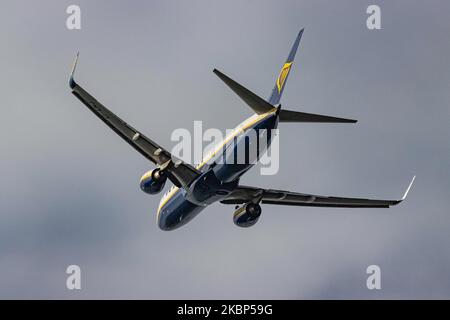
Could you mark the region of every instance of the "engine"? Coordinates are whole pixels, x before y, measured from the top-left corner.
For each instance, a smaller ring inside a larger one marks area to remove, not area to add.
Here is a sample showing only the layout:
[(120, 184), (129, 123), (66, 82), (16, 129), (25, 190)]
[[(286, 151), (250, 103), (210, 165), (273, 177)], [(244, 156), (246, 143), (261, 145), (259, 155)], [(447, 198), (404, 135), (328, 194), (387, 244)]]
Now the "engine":
[(167, 175), (165, 171), (161, 171), (160, 169), (155, 169), (153, 170), (148, 172), (144, 174), (141, 178), (140, 183), (140, 187), (143, 192), (150, 194), (156, 194), (160, 192), (163, 188), (167, 180)]
[(254, 204), (256, 203), (249, 202), (235, 211), (233, 216), (233, 220), (236, 225), (240, 227), (249, 227), (254, 225), (258, 220), (261, 214), (261, 206), (258, 204)]

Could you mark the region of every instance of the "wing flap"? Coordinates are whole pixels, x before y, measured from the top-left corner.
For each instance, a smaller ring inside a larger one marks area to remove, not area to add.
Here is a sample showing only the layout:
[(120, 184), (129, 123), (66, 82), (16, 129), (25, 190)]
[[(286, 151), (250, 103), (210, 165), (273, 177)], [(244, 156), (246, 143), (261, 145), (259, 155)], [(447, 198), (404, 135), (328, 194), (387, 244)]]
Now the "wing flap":
[(404, 200), (414, 181), (415, 177), (414, 176), (401, 200), (388, 200), (342, 197), (326, 196), (300, 193), (278, 190), (266, 189), (244, 186), (240, 186), (236, 189), (223, 200), (221, 202), (225, 204), (243, 204), (252, 201), (256, 198), (260, 198), (263, 204), (287, 205), (294, 206), (327, 207), (358, 208), (387, 208), (400, 203)]
[(89, 109), (108, 126), (136, 150), (149, 160), (158, 166), (166, 165), (169, 173), (169, 178), (173, 183), (179, 187), (188, 185), (200, 175), (200, 172), (192, 166), (174, 158), (169, 152), (137, 130), (128, 124), (108, 109), (74, 81), (73, 75), (78, 59), (78, 54), (70, 76), (69, 83), (73, 94)]

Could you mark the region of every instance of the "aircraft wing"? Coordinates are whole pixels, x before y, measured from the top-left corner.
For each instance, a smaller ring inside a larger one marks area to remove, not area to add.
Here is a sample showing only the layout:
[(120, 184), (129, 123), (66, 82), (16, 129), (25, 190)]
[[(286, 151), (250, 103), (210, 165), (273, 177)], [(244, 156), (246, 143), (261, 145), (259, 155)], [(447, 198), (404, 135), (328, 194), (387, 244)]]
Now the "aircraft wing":
[(121, 119), (98, 101), (91, 95), (75, 82), (73, 76), (78, 58), (78, 53), (70, 76), (69, 83), (73, 94), (84, 104), (98, 117), (115, 132), (140, 153), (145, 157), (158, 166), (167, 169), (169, 178), (176, 186), (181, 187), (188, 185), (200, 175), (200, 172), (192, 166), (174, 158), (169, 152)]
[(414, 181), (415, 177), (414, 176), (401, 200), (382, 200), (374, 199), (352, 198), (316, 195), (269, 189), (265, 189), (246, 186), (240, 186), (236, 189), (223, 200), (221, 202), (225, 204), (240, 204), (252, 201), (260, 201), (265, 204), (319, 207), (331, 207), (354, 208), (386, 208), (400, 203), (405, 199)]

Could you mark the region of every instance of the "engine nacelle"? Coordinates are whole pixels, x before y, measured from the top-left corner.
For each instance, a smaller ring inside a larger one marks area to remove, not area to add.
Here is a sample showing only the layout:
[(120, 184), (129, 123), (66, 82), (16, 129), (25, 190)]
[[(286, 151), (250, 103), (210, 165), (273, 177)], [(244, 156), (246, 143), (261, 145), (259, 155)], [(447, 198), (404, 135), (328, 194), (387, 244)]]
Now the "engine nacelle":
[(239, 208), (235, 211), (233, 216), (233, 220), (236, 225), (240, 227), (249, 227), (254, 225), (258, 220), (260, 216), (262, 211), (260, 206), (261, 205), (250, 202)]
[(140, 187), (143, 192), (150, 194), (156, 194), (160, 192), (164, 187), (165, 184), (167, 180), (167, 176), (165, 172), (160, 170), (161, 169), (154, 169), (144, 174), (141, 178), (140, 183)]

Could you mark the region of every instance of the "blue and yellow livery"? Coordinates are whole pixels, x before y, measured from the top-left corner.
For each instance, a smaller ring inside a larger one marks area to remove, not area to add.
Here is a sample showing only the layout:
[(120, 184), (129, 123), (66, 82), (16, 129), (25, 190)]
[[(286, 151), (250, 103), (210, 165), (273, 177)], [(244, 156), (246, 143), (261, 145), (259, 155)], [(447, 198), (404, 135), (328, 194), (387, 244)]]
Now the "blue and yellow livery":
[[(173, 230), (189, 222), (205, 208), (215, 202), (237, 205), (233, 218), (234, 223), (241, 227), (249, 227), (257, 222), (261, 214), (261, 204), (287, 205), (320, 207), (375, 208), (385, 208), (399, 203), (404, 199), (412, 184), (412, 180), (402, 199), (398, 200), (377, 200), (324, 196), (246, 186), (240, 184), (240, 179), (255, 163), (251, 161), (237, 162), (231, 161), (238, 149), (250, 140), (250, 133), (275, 130), (280, 122), (319, 122), (354, 123), (356, 120), (333, 117), (282, 109), (279, 103), (287, 81), (303, 32), (303, 28), (297, 36), (286, 61), (280, 71), (269, 99), (265, 100), (214, 68), (214, 73), (251, 108), (254, 114), (237, 127), (196, 167), (175, 158), (168, 151), (122, 120), (76, 83), (73, 76), (78, 59), (78, 53), (69, 80), (69, 84), (73, 94), (107, 125), (140, 153), (154, 164), (156, 168), (144, 174), (140, 181), (140, 187), (145, 193), (154, 194), (161, 192), (168, 179), (173, 185), (163, 196), (157, 210), (157, 223), (162, 230)], [(271, 135), (267, 135), (267, 143), (262, 146), (258, 143), (258, 155), (264, 153), (272, 141)]]

